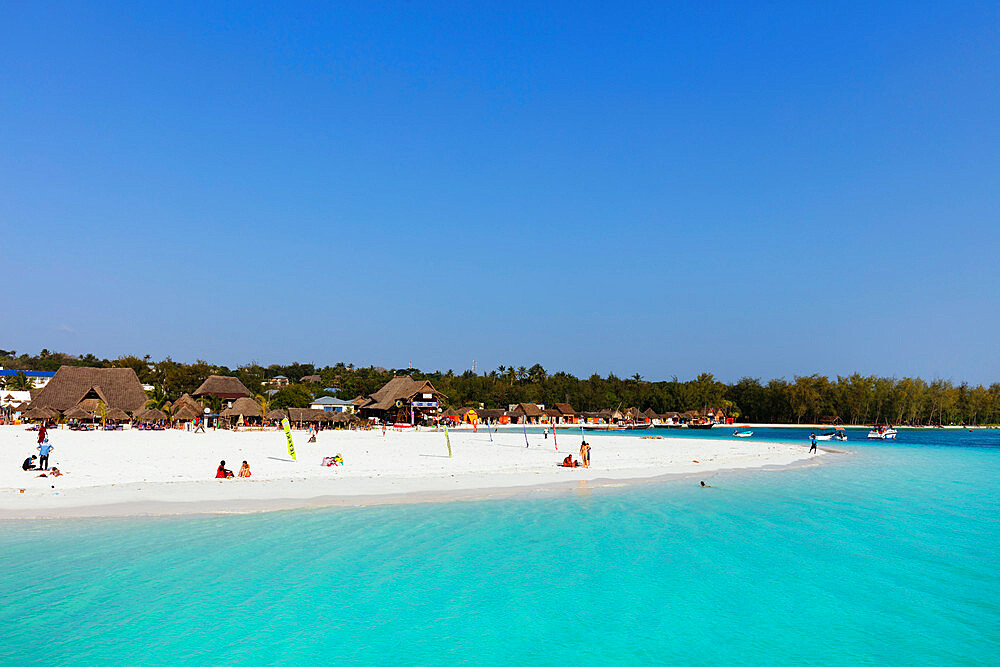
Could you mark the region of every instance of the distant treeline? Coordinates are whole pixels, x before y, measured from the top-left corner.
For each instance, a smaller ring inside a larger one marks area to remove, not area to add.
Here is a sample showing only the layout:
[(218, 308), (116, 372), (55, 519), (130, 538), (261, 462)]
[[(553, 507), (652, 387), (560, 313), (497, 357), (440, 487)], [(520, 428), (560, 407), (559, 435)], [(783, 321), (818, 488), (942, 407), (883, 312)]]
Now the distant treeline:
[[(506, 408), (510, 404), (525, 402), (545, 404), (568, 402), (577, 410), (636, 407), (659, 412), (719, 409), (741, 421), (772, 423), (795, 423), (836, 422), (847, 424), (993, 424), (1000, 421), (1000, 384), (972, 386), (943, 380), (928, 382), (919, 378), (886, 378), (856, 374), (832, 379), (819, 375), (797, 376), (793, 380), (745, 378), (729, 385), (706, 373), (692, 380), (647, 381), (637, 374), (629, 378), (593, 375), (583, 380), (565, 372), (548, 373), (542, 366), (502, 366), (485, 373), (424, 372), (414, 369), (357, 368), (350, 364), (317, 367), (312, 364), (270, 365), (249, 364), (233, 369), (199, 360), (190, 365), (169, 360), (151, 361), (149, 357), (124, 356), (113, 360), (98, 358), (90, 354), (79, 357), (43, 350), (37, 355), (16, 355), (15, 351), (0, 350), (0, 365), (7, 369), (56, 370), (62, 365), (132, 367), (142, 382), (153, 385), (171, 400), (194, 391), (209, 374), (236, 375), (253, 392), (263, 391), (263, 381), (283, 374), (294, 384), (278, 391), (270, 403), (274, 408), (305, 407), (317, 396), (334, 395), (346, 399), (373, 393), (394, 375), (409, 374), (418, 379), (428, 379), (447, 396), (451, 407)], [(321, 376), (318, 384), (298, 384), (304, 376)]]

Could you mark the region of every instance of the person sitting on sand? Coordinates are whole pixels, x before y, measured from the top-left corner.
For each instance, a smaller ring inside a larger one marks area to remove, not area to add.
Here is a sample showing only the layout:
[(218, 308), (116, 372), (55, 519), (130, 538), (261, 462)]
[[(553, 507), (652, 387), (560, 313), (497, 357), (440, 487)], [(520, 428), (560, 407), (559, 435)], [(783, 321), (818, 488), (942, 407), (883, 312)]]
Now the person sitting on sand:
[(233, 474), (232, 471), (225, 468), (225, 462), (226, 461), (222, 460), (217, 470), (216, 478), (222, 479), (226, 479), (233, 478)]
[(49, 474), (53, 477), (59, 477), (64, 475), (57, 467), (53, 467), (50, 472)]
[(579, 462), (573, 460), (571, 453), (563, 460), (562, 467), (579, 467)]
[(333, 465), (338, 466), (342, 466), (344, 461), (340, 453), (338, 453), (333, 457), (332, 462), (333, 460)]
[(27, 471), (36, 469), (35, 461), (37, 460), (37, 455), (33, 455), (28, 458), (26, 458), (22, 464), (22, 470)]
[(238, 473), (238, 477), (243, 478), (247, 478), (251, 476), (250, 468), (247, 461), (244, 460), (240, 469)]

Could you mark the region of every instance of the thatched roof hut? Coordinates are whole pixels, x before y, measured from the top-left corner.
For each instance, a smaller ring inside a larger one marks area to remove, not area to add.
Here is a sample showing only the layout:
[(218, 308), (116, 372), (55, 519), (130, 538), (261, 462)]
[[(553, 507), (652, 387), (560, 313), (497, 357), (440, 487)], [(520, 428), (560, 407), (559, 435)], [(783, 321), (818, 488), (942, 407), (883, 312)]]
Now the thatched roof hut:
[(85, 419), (93, 419), (96, 417), (91, 412), (85, 409), (81, 405), (77, 405), (65, 411), (64, 416), (68, 419), (74, 419), (78, 420)]
[(48, 406), (38, 406), (30, 409), (24, 416), (28, 419), (52, 419), (58, 416), (59, 412)]
[[(32, 399), (33, 405), (47, 405), (61, 411), (66, 410), (85, 401), (103, 401), (109, 409), (117, 407), (127, 411), (139, 409), (145, 404), (147, 397), (134, 370), (130, 368), (99, 368), (62, 366), (45, 386), (37, 390)], [(90, 406), (85, 403), (85, 409)]]
[(520, 403), (509, 413), (513, 416), (524, 416), (534, 418), (540, 417), (544, 414), (542, 410), (538, 405), (531, 403)]
[(288, 409), (289, 417), (289, 421), (293, 423), (318, 423), (324, 419), (324, 411), (320, 410), (315, 410), (307, 408), (297, 408), (291, 407)]
[(162, 421), (166, 421), (168, 417), (166, 414), (158, 409), (148, 409), (143, 411), (136, 416), (139, 421), (147, 423), (152, 423)]
[(333, 412), (332, 415), (331, 421), (335, 423), (345, 423), (360, 422), (361, 418), (357, 414), (346, 412)]
[(503, 416), (507, 414), (507, 411), (503, 409), (478, 409), (477, 413), (480, 419), (485, 421), (488, 420), (493, 421), (498, 420)]
[(559, 412), (561, 417), (566, 417), (570, 418), (576, 416), (576, 411), (572, 408), (570, 404), (566, 403), (554, 403), (553, 408)]
[(221, 411), (220, 417), (252, 417), (261, 418), (261, 404), (256, 400), (246, 397), (236, 399), (232, 406)]
[(376, 410), (383, 411), (392, 409), (397, 407), (397, 401), (408, 403), (419, 394), (427, 394), (432, 396), (434, 400), (440, 401), (447, 397), (434, 388), (431, 382), (414, 380), (411, 376), (398, 376), (391, 379), (377, 391), (371, 395), (366, 403), (360, 406), (366, 410)]
[(249, 396), (250, 392), (238, 378), (229, 376), (210, 375), (194, 393), (194, 396), (203, 396), (208, 395), (230, 400)]
[(171, 419), (175, 421), (191, 421), (203, 415), (204, 409), (199, 406), (195, 407), (189, 403), (183, 403), (179, 401), (175, 404), (171, 414)]
[(280, 421), (283, 419), (287, 418), (287, 413), (283, 410), (277, 409), (273, 409), (266, 412), (266, 416), (267, 420)]
[(111, 408), (107, 413), (105, 419), (106, 421), (119, 422), (129, 421), (129, 415), (123, 410), (119, 408)]
[(646, 418), (651, 420), (654, 419), (659, 419), (659, 414), (651, 408), (648, 408), (641, 414)]

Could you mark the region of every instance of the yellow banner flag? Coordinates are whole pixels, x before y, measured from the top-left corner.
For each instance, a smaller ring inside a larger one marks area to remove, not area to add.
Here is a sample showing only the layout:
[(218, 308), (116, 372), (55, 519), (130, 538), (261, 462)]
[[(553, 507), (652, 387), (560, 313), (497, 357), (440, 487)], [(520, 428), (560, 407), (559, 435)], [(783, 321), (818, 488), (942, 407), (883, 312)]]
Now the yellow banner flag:
[(289, 422), (287, 418), (286, 418), (281, 421), (283, 427), (287, 442), (288, 452), (293, 460), (297, 460), (296, 458), (294, 446)]

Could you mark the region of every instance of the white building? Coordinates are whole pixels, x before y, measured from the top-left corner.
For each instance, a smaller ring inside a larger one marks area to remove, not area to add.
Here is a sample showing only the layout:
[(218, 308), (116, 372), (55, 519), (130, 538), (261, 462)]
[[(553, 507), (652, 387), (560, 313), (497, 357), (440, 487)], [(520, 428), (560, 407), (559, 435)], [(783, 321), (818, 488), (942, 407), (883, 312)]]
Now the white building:
[(314, 410), (321, 410), (329, 412), (346, 412), (353, 413), (356, 405), (351, 401), (347, 401), (336, 398), (324, 396), (314, 400), (309, 407)]
[(5, 370), (0, 366), (0, 380), (6, 381), (22, 373), (28, 378), (33, 388), (42, 388), (55, 376), (55, 371), (12, 370)]

